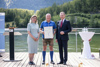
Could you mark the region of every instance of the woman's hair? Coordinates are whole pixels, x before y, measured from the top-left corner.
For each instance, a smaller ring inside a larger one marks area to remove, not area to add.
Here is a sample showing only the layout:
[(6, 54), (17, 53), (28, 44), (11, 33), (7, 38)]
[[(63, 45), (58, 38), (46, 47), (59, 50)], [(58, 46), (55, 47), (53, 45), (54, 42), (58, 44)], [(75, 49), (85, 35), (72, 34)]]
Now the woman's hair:
[[(29, 23), (32, 23), (32, 20), (31, 19), (35, 17), (37, 18), (36, 14), (35, 16), (34, 14), (30, 19)], [(38, 23), (38, 19), (37, 21), (34, 23)]]

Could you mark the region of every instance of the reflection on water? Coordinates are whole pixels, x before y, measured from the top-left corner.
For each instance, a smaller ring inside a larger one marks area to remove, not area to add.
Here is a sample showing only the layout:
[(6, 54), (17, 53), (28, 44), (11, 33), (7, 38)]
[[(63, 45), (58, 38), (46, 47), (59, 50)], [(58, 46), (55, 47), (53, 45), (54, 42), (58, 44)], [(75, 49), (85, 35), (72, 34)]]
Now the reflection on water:
[[(15, 51), (18, 52), (27, 52), (28, 51), (27, 40), (27, 34), (26, 29), (24, 30), (25, 29), (19, 31), (20, 30), (14, 30), (17, 31), (21, 32), (23, 35), (21, 36), (15, 36), (14, 40), (15, 38)], [(100, 47), (100, 34), (95, 34), (92, 39), (90, 43), (91, 45), (90, 44), (91, 48), (91, 51), (94, 52), (98, 52), (98, 51)], [(71, 52), (75, 52), (76, 50), (76, 40), (75, 36), (76, 38), (75, 34), (69, 34), (70, 41), (69, 39), (68, 44), (68, 51)], [(76, 36), (78, 36), (77, 39), (78, 47), (77, 45), (78, 49), (77, 48), (78, 52), (80, 52), (82, 47), (83, 47), (83, 44), (81, 39), (79, 35)], [(5, 44), (6, 52), (10, 51), (9, 50), (9, 36), (5, 36)], [(38, 51), (41, 52), (42, 52), (42, 36), (41, 34), (39, 41)], [(55, 41), (55, 37), (54, 40), (54, 51), (57, 52), (58, 52), (58, 45)], [(95, 32), (100, 33), (100, 28), (99, 30), (97, 29), (92, 29), (94, 30), (89, 29), (89, 31), (91, 31)], [(82, 30), (80, 29), (78, 29), (78, 32)], [(47, 51), (49, 51), (49, 47), (48, 46)], [(72, 32), (70, 33), (74, 33), (76, 32)]]

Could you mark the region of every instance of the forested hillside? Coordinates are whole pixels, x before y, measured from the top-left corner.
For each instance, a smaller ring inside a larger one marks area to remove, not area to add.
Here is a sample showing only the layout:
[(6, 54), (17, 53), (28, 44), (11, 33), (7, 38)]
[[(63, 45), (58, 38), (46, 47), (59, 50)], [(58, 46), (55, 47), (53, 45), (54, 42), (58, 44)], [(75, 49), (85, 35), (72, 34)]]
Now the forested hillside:
[[(39, 24), (40, 26), (41, 22), (45, 20), (45, 14), (47, 13), (51, 13), (52, 17), (52, 20), (56, 22), (56, 24), (58, 20), (60, 20), (59, 14), (62, 10), (63, 11), (66, 13), (66, 19), (69, 20), (70, 20), (72, 27), (76, 28), (78, 27), (80, 28), (85, 27), (96, 28), (100, 28), (100, 1), (98, 0), (72, 0), (74, 1), (67, 2), (61, 5), (57, 5), (55, 2), (51, 7), (43, 8), (41, 9), (36, 11), (35, 13), (38, 17)], [(27, 24), (30, 18), (34, 13), (34, 10), (18, 9), (5, 9), (1, 8), (0, 11), (1, 12), (5, 12), (6, 14), (6, 22), (5, 27), (13, 26), (21, 28), (25, 27), (24, 28), (28, 27), (27, 26)]]
[(70, 20), (71, 22), (72, 27), (92, 27), (93, 28), (98, 27), (96, 28), (100, 27), (100, 1), (98, 0), (74, 0), (67, 3), (62, 4), (64, 5), (59, 5), (53, 4), (53, 6), (51, 7), (46, 8), (42, 9), (39, 11), (37, 16), (38, 16), (40, 22), (43, 22), (41, 21), (45, 20), (45, 14), (47, 13), (51, 13), (52, 17), (52, 20), (56, 22), (61, 18), (59, 18), (59, 14), (62, 10), (63, 11), (66, 13), (66, 19)]
[(73, 1), (71, 0), (0, 0), (0, 8), (9, 8), (7, 9), (16, 8), (27, 9), (32, 10), (36, 10), (34, 11), (39, 10), (42, 8), (48, 7), (53, 5), (55, 3), (58, 5), (60, 5), (66, 2)]

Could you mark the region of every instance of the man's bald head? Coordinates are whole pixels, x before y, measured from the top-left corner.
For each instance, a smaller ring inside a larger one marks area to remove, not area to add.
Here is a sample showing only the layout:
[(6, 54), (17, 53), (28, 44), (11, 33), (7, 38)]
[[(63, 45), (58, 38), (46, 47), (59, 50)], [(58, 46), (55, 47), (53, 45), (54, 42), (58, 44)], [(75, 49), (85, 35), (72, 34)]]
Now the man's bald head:
[(46, 21), (49, 22), (50, 22), (51, 18), (51, 14), (49, 13), (47, 13), (46, 16)]

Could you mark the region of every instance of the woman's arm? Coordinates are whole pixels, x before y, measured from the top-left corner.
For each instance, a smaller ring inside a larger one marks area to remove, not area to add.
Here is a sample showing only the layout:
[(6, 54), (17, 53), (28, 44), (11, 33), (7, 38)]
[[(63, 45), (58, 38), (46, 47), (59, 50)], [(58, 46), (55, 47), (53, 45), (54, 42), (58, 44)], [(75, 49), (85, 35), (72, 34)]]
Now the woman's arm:
[(36, 39), (30, 32), (29, 30), (28, 32), (29, 36), (34, 39), (35, 42), (36, 40)]
[(38, 37), (36, 41), (38, 41), (40, 37), (40, 31), (38, 34)]

